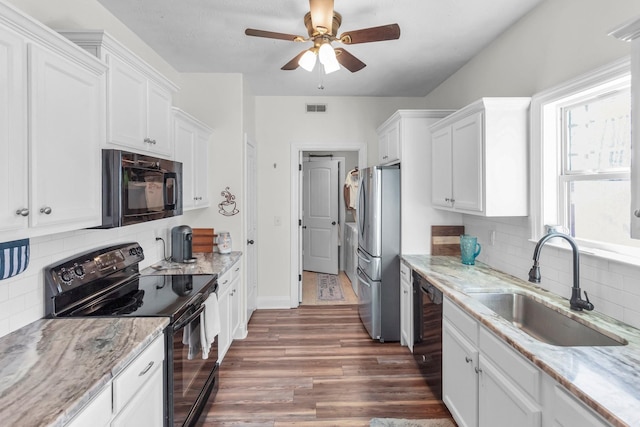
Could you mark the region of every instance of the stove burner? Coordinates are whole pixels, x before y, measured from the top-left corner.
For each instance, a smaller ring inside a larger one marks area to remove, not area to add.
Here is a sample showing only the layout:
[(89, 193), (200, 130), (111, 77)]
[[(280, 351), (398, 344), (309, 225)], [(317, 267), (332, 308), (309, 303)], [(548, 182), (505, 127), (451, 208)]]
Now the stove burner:
[(71, 314), (74, 315), (94, 316), (107, 315), (115, 315), (128, 314), (133, 312), (143, 305), (144, 290), (136, 290), (122, 296), (115, 298), (107, 298)]

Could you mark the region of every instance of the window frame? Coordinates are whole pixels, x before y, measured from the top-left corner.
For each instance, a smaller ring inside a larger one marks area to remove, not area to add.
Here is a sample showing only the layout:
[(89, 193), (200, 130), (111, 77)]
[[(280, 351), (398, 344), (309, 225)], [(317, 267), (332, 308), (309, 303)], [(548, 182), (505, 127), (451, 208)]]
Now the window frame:
[[(531, 120), (530, 133), (530, 208), (529, 224), (531, 240), (537, 242), (546, 232), (546, 225), (564, 224), (564, 220), (559, 197), (565, 190), (562, 186), (567, 185), (560, 179), (563, 169), (562, 136), (562, 118), (561, 107), (578, 103), (597, 94), (603, 95), (631, 83), (631, 62), (629, 56), (615, 62), (560, 84), (548, 90), (535, 94), (532, 98), (530, 115)], [(616, 258), (620, 256), (640, 256), (640, 249), (584, 240), (578, 240), (580, 248), (607, 257)], [(631, 173), (623, 172), (610, 175), (627, 175), (630, 179)]]

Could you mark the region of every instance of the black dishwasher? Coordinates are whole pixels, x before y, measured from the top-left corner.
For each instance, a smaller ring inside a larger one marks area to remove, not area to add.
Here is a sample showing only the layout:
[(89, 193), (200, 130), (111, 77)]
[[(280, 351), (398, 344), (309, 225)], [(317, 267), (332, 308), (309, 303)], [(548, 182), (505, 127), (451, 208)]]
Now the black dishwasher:
[(442, 399), (442, 335), (443, 297), (442, 292), (417, 273), (413, 271), (414, 337), (414, 357), (426, 382), (436, 397)]

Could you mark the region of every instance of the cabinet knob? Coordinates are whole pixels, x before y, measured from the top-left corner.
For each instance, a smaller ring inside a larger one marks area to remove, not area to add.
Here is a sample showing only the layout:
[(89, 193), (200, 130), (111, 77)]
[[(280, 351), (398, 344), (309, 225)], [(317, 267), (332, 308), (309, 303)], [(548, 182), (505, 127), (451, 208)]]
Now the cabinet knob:
[(247, 244), (252, 245), (255, 243), (253, 239), (249, 240), (247, 240)]
[(466, 363), (470, 363), (473, 362), (473, 359), (472, 359), (467, 356), (465, 356), (465, 359)]
[(149, 143), (150, 145), (151, 141), (150, 138), (144, 138), (144, 142), (147, 143)]
[(15, 214), (25, 217), (29, 215), (29, 209), (25, 208), (21, 208), (23, 209), (18, 209)]
[(44, 214), (48, 215), (52, 213), (52, 209), (51, 208), (47, 206), (40, 209), (40, 213), (44, 213)]
[(640, 209), (636, 209), (634, 212), (634, 216), (638, 218), (640, 218)]
[(479, 374), (483, 372), (482, 369), (478, 368), (477, 366), (476, 368), (474, 368), (476, 373)]

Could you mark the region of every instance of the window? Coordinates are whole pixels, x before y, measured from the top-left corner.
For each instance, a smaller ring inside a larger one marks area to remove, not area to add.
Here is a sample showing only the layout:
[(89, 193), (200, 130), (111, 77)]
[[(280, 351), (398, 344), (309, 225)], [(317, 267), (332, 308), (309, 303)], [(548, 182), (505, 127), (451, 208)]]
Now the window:
[(640, 240), (630, 239), (630, 223), (631, 111), (630, 76), (628, 59), (535, 96), (532, 101), (532, 238), (537, 239), (543, 235), (545, 224), (560, 224), (577, 240), (581, 248), (589, 248), (630, 255), (640, 255)]

